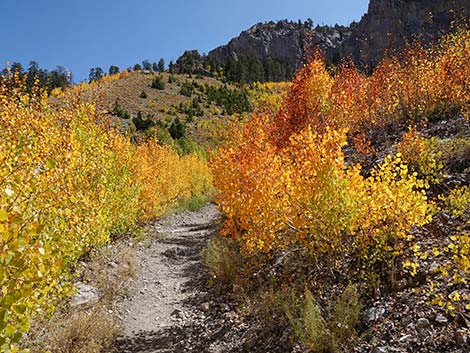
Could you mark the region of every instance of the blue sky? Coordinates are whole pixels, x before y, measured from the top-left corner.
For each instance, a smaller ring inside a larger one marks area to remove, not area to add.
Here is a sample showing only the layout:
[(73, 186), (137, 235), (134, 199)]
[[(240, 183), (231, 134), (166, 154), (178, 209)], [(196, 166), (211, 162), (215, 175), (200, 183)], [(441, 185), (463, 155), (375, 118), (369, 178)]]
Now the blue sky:
[(197, 49), (202, 53), (224, 44), (244, 30), (258, 22), (283, 19), (294, 20), (312, 18), (315, 24), (348, 24), (354, 20), (359, 20), (367, 10), (368, 0), (243, 0), (232, 1), (200, 0), (141, 0), (137, 1), (123, 0), (0, 0), (0, 67), (4, 67), (7, 62), (18, 61), (27, 66), (30, 60), (37, 60), (42, 68), (52, 69), (57, 65), (61, 65), (72, 71), (75, 81), (87, 78), (90, 67), (101, 66), (105, 71), (112, 65), (117, 65), (122, 69), (148, 58), (152, 63), (162, 57), (168, 62), (175, 59), (187, 49)]

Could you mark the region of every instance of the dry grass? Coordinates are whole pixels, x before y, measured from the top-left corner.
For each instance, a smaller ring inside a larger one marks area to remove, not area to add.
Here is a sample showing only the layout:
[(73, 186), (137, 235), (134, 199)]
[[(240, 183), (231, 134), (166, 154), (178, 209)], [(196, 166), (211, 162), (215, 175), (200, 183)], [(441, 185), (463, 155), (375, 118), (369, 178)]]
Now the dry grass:
[(119, 332), (119, 329), (112, 314), (110, 314), (106, 306), (101, 304), (86, 310), (77, 310), (67, 309), (56, 312), (49, 320), (43, 319), (36, 322), (33, 328), (28, 341), (27, 346), (32, 353), (41, 353), (45, 352), (60, 353), (99, 353), (111, 346)]
[(130, 282), (137, 272), (137, 266), (135, 256), (135, 249), (124, 243), (118, 243), (109, 248), (99, 251), (92, 255), (91, 261), (87, 263), (87, 267), (84, 274), (87, 282), (98, 289), (102, 296), (101, 300), (106, 301), (111, 301), (121, 296), (126, 295)]
[(359, 295), (356, 286), (349, 285), (339, 298), (331, 300), (330, 308), (324, 313), (310, 290), (306, 289), (302, 298), (293, 297), (289, 302), (285, 304), (285, 311), (291, 325), (298, 339), (307, 347), (314, 352), (323, 352), (327, 353), (342, 352), (347, 352), (355, 341), (356, 334), (355, 327), (359, 323), (362, 306), (359, 299)]
[(30, 349), (31, 353), (102, 353), (111, 347), (120, 330), (114, 311), (114, 304), (116, 300), (125, 295), (130, 283), (136, 272), (135, 252), (134, 248), (122, 242), (103, 249), (92, 254), (90, 260), (84, 266), (83, 275), (84, 281), (97, 288), (100, 294), (100, 299), (98, 303), (92, 306), (74, 308), (67, 304), (57, 310), (50, 318), (40, 317), (34, 322), (31, 330), (24, 342), (23, 346)]
[(236, 247), (231, 239), (220, 236), (209, 241), (207, 246), (201, 253), (203, 263), (208, 267), (212, 278), (217, 282), (228, 284), (235, 284), (237, 281), (237, 271), (238, 265), (235, 261), (241, 257), (236, 251)]

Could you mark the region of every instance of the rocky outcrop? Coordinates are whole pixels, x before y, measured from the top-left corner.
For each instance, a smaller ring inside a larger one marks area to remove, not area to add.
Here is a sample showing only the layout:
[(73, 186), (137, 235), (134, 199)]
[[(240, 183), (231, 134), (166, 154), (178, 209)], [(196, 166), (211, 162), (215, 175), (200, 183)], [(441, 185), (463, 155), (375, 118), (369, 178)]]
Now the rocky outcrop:
[(427, 42), (438, 39), (441, 35), (449, 30), (453, 22), (468, 17), (470, 10), (470, 0), (371, 0), (367, 12), (358, 24), (351, 26), (352, 34), (339, 48), (339, 56), (351, 55), (360, 64), (364, 66), (375, 66), (388, 50), (400, 49), (408, 41), (419, 38)]
[(353, 23), (349, 26), (325, 26), (313, 28), (311, 20), (304, 23), (286, 21), (259, 23), (243, 32), (227, 44), (214, 49), (206, 56), (201, 56), (193, 51), (185, 53), (179, 60), (178, 72), (194, 71), (208, 68), (214, 72), (223, 71), (228, 80), (245, 82), (270, 80), (279, 81), (289, 79), (302, 62), (308, 48), (319, 47), (324, 49), (328, 63), (337, 64), (343, 57), (352, 57), (361, 67), (373, 67), (382, 59), (386, 52), (402, 48), (405, 43), (419, 37), (423, 41), (429, 42), (437, 39), (451, 28), (454, 21), (467, 18), (470, 13), (470, 0), (371, 0), (367, 12), (358, 23)]
[(226, 45), (217, 48), (207, 54), (207, 60), (211, 67), (229, 66), (235, 62), (243, 61), (243, 58), (251, 58), (257, 62), (261, 63), (265, 76), (272, 76), (265, 79), (281, 79), (289, 77), (298, 67), (302, 63), (306, 50), (313, 45), (320, 47), (329, 53), (333, 58), (335, 50), (351, 33), (347, 27), (341, 26), (331, 27), (327, 26), (312, 28), (310, 23), (280, 21), (278, 22), (258, 23), (232, 40)]

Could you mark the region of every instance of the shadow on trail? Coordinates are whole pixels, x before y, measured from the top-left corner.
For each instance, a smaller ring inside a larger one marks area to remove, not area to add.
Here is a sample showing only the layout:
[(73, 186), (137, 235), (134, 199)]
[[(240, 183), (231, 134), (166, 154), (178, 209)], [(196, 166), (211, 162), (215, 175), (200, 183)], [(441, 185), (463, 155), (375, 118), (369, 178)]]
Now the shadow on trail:
[[(211, 344), (221, 339), (231, 329), (230, 322), (224, 323), (221, 319), (221, 312), (217, 309), (219, 304), (214, 303), (214, 298), (221, 302), (225, 299), (215, 294), (208, 288), (209, 273), (202, 263), (199, 255), (209, 240), (216, 235), (218, 228), (216, 222), (184, 224), (175, 231), (170, 231), (156, 241), (164, 244), (171, 245), (169, 249), (161, 253), (165, 260), (180, 267), (180, 275), (184, 282), (180, 290), (184, 293), (188, 293), (188, 298), (181, 303), (186, 310), (191, 313), (191, 317), (180, 321), (176, 319), (173, 325), (161, 328), (156, 327), (156, 331), (139, 331), (130, 336), (117, 338), (112, 353), (149, 353), (166, 352), (170, 353), (195, 352), (229, 352), (230, 349), (215, 350), (211, 348)], [(201, 310), (201, 304), (212, 302), (211, 310)]]

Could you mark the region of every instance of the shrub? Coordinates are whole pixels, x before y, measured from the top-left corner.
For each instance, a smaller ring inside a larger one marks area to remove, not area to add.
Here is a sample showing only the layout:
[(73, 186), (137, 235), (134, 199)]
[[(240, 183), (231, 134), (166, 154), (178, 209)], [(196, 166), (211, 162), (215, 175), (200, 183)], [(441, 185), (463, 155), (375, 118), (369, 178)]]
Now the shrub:
[(194, 92), (194, 87), (193, 83), (189, 82), (183, 82), (180, 89), (180, 94), (187, 97), (191, 97)]
[(286, 314), (291, 324), (298, 339), (303, 342), (306, 346), (314, 352), (331, 352), (331, 339), (330, 334), (327, 329), (327, 325), (324, 319), (323, 319), (320, 307), (309, 290), (305, 290), (304, 299), (298, 304), (294, 302), (291, 308), (286, 307)]
[(181, 122), (178, 117), (176, 117), (169, 127), (169, 132), (171, 136), (174, 140), (180, 139), (180, 138), (184, 137), (186, 129), (185, 125), (182, 123)]
[(303, 297), (300, 301), (294, 297), (289, 305), (285, 305), (285, 311), (297, 337), (310, 349), (314, 352), (347, 352), (354, 342), (356, 334), (355, 327), (359, 322), (361, 311), (361, 306), (356, 286), (352, 285), (348, 285), (336, 302), (333, 302), (328, 315), (322, 313), (321, 309), (310, 290), (306, 289)]
[(144, 119), (141, 112), (139, 111), (136, 117), (132, 119), (132, 121), (136, 129), (136, 131), (145, 131), (154, 126), (155, 122), (152, 120), (151, 116), (146, 116), (148, 117)]
[(236, 244), (228, 238), (221, 237), (217, 237), (210, 240), (205, 248), (201, 253), (204, 264), (209, 268), (212, 278), (218, 282), (221, 282), (226, 284), (230, 284), (234, 283), (237, 276), (238, 266), (235, 262), (239, 255), (237, 253), (236, 248)]
[(119, 98), (117, 98), (114, 103), (113, 110), (113, 114), (123, 119), (130, 119), (130, 113), (126, 110), (121, 107), (120, 103)]
[[(160, 146), (157, 141), (150, 140), (136, 147), (135, 155), (134, 155), (136, 183), (141, 186), (139, 197), (139, 219), (147, 221), (158, 215), (163, 214), (180, 199), (188, 199), (195, 196), (209, 193), (211, 189), (212, 177), (209, 169), (204, 161), (200, 158), (194, 155), (188, 155), (180, 158), (177, 153), (169, 146)], [(154, 173), (158, 170), (158, 174)]]
[(151, 84), (151, 88), (160, 90), (164, 90), (165, 88), (165, 84), (161, 76), (157, 76), (152, 80)]
[(425, 139), (418, 133), (414, 129), (410, 128), (409, 131), (403, 134), (402, 141), (398, 144), (397, 149), (402, 156), (404, 161), (409, 164), (412, 169), (417, 172), (423, 177), (430, 182), (438, 183), (442, 175), (443, 164), (440, 162), (443, 153), (438, 149), (434, 148), (437, 140), (436, 138), (430, 139)]
[(0, 278), (3, 294), (0, 304), (2, 314), (0, 324), (0, 336), (3, 351), (17, 343), (23, 333), (28, 331), (30, 319), (39, 313), (45, 314), (51, 311), (58, 300), (70, 293), (70, 287), (66, 280), (68, 276), (68, 269), (76, 259), (96, 245), (106, 243), (114, 232), (123, 231), (134, 223), (137, 213), (138, 186), (134, 183), (130, 168), (132, 162), (130, 143), (116, 131), (104, 128), (102, 116), (97, 113), (94, 106), (69, 95), (65, 96), (63, 105), (56, 108), (52, 106), (44, 95), (24, 95), (21, 85), (18, 89), (8, 90), (0, 84), (0, 100), (4, 105), (0, 113), (1, 135), (1, 188), (6, 191), (0, 197), (0, 225), (7, 236), (1, 242), (1, 263)]

